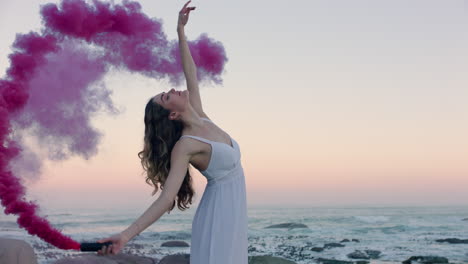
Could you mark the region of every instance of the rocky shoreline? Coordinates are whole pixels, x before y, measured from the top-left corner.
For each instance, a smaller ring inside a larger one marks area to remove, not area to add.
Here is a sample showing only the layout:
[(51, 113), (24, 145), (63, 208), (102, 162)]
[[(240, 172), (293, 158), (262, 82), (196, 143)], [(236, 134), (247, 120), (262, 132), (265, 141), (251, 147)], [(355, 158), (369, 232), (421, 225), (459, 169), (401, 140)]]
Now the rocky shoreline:
[[(180, 253), (166, 256), (160, 259), (146, 256), (160, 253), (158, 248), (144, 249), (143, 245), (136, 243), (129, 243), (120, 254), (113, 256), (99, 256), (94, 253), (69, 253), (61, 251), (57, 252), (51, 252), (47, 250), (51, 248), (33, 244), (34, 251), (39, 252), (41, 259), (47, 260), (47, 263), (60, 264), (91, 264), (95, 263), (116, 264), (188, 264), (190, 256), (189, 254)], [(326, 264), (369, 264), (381, 257), (382, 252), (378, 250), (367, 249), (363, 250), (356, 250), (346, 255), (348, 259), (335, 259), (313, 256), (308, 252), (321, 252), (335, 248), (346, 248), (346, 243), (360, 243), (355, 239), (344, 239), (339, 242), (334, 242), (326, 243), (320, 247), (314, 247), (311, 245), (299, 248), (291, 246), (284, 245), (278, 253), (279, 256), (263, 255), (252, 255), (260, 253), (255, 250), (255, 247), (249, 246), (249, 264), (297, 264), (296, 260), (310, 260), (309, 263)], [(447, 258), (439, 256), (412, 256), (407, 259), (400, 262), (394, 262), (392, 263), (413, 264), (420, 263), (429, 264), (435, 264), (450, 263)], [(164, 247), (185, 248), (190, 246), (185, 241), (167, 241), (163, 243)]]
[[(289, 242), (306, 238), (308, 236), (297, 235), (283, 236), (271, 236), (283, 242), (278, 245), (272, 250), (265, 250), (267, 246), (264, 241), (260, 241), (253, 236), (249, 239), (249, 264), (296, 264), (300, 262), (323, 264), (359, 264), (382, 263), (393, 263), (412, 264), (419, 263), (430, 264), (453, 263), (443, 256), (409, 256), (402, 260), (391, 262), (380, 260), (386, 253), (379, 250), (361, 246), (361, 240), (354, 238), (343, 238), (339, 240), (326, 242), (319, 244), (308, 242), (299, 246), (292, 246)], [(65, 264), (65, 263), (78, 264), (84, 263), (89, 264), (95, 263), (118, 264), (134, 263), (139, 264), (153, 263), (158, 264), (188, 264), (190, 256), (187, 252), (191, 246), (186, 242), (181, 240), (167, 240), (158, 245), (141, 244), (138, 240), (128, 243), (120, 254), (112, 256), (99, 256), (95, 253), (70, 252), (59, 250), (47, 244), (33, 243), (31, 249), (42, 263)], [(298, 223), (283, 223), (264, 227), (269, 228), (293, 229), (308, 228), (306, 225)], [(452, 238), (434, 239), (434, 243), (451, 244), (468, 244), (468, 239)], [(331, 250), (341, 250), (343, 254), (337, 259), (326, 257), (326, 253)], [(176, 254), (167, 254), (167, 248), (173, 248)], [(155, 255), (164, 256), (160, 259), (151, 257)], [(276, 252), (274, 257), (270, 252)]]
[[(166, 256), (161, 259), (150, 258), (148, 257), (121, 253), (113, 256), (99, 256), (95, 254), (82, 254), (77, 256), (64, 258), (52, 263), (55, 264), (98, 264), (102, 263), (109, 264), (189, 264), (190, 256), (189, 254), (178, 254)], [(436, 256), (411, 256), (411, 257), (400, 263), (405, 264), (449, 264), (448, 258)], [(296, 262), (282, 258), (267, 255), (263, 256), (248, 256), (248, 264), (297, 264)], [(370, 264), (370, 260), (341, 260), (321, 258), (316, 258), (310, 263), (327, 264)], [(367, 254), (364, 258), (368, 258)]]

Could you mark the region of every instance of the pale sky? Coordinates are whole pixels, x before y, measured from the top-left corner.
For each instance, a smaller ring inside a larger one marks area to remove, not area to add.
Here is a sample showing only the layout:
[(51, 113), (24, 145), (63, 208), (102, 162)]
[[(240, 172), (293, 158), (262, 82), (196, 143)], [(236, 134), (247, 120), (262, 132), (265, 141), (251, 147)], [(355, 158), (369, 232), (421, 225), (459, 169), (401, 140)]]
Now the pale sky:
[[(191, 3), (198, 8), (192, 13), (186, 31), (188, 39), (194, 39), (204, 32), (224, 45), (228, 58), (223, 85), (200, 85), (204, 110), (214, 122), (232, 136), (240, 145), (246, 178), (248, 204), (315, 206), (340, 205), (466, 205), (468, 201), (468, 25), (467, 1), (459, 0), (383, 0), (233, 1), (195, 0)], [(99, 147), (99, 154), (88, 161), (77, 158), (62, 163), (46, 162), (43, 174), (28, 184), (28, 196), (45, 206), (93, 207), (98, 206), (131, 206), (142, 207), (152, 202), (151, 188), (145, 184), (137, 154), (142, 145), (144, 107), (150, 96), (171, 89), (169, 83), (126, 72), (110, 72), (104, 83), (114, 91), (113, 100), (123, 113), (115, 117), (101, 115), (94, 119), (95, 126), (105, 135)], [(1, 0), (0, 5), (0, 67), (2, 77), (8, 66), (8, 55), (16, 34), (40, 29), (39, 5), (50, 1), (29, 1)], [(169, 39), (176, 39), (177, 13), (184, 1), (145, 0), (140, 2), (146, 15), (164, 20), (164, 29)], [(194, 176), (197, 205), (207, 180), (197, 172)]]

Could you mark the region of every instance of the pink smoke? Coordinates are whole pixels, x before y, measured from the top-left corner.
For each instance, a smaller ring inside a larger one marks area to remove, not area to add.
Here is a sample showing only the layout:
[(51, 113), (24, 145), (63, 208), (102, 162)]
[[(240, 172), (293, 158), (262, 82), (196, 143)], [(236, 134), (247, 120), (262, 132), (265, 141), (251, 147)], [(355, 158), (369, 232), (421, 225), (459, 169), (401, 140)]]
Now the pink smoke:
[(17, 221), (20, 227), (25, 228), (29, 234), (37, 236), (51, 244), (62, 249), (77, 249), (81, 248), (79, 243), (64, 235), (58, 230), (52, 227), (46, 219), (39, 217), (37, 213), (38, 205), (32, 202), (25, 201), (25, 189), (21, 184), (19, 179), (13, 175), (8, 166), (10, 161), (21, 152), (21, 148), (17, 142), (13, 141), (11, 135), (12, 131), (10, 122), (10, 118), (19, 112), (26, 104), (30, 97), (28, 93), (28, 82), (33, 76), (37, 67), (41, 66), (45, 61), (44, 55), (49, 52), (55, 51), (57, 49), (55, 38), (48, 36), (44, 37), (34, 33), (26, 35), (19, 35), (13, 46), (18, 51), (10, 56), (11, 65), (7, 72), (7, 78), (0, 80), (0, 124), (0, 198), (5, 213), (18, 215)]
[[(38, 205), (25, 200), (25, 189), (18, 178), (12, 173), (13, 161), (26, 166), (26, 157), (35, 168), (40, 168), (35, 156), (26, 152), (28, 148), (21, 139), (26, 131), (38, 139), (42, 149), (47, 151), (49, 159), (64, 160), (76, 155), (88, 159), (97, 154), (97, 147), (102, 136), (89, 122), (100, 109), (112, 114), (118, 113), (111, 99), (112, 91), (100, 82), (111, 66), (118, 67), (158, 79), (167, 79), (175, 85), (179, 85), (184, 81), (177, 41), (169, 41), (162, 30), (162, 21), (148, 18), (142, 11), (139, 3), (125, 0), (122, 5), (115, 5), (94, 0), (91, 5), (83, 0), (63, 0), (60, 5), (48, 4), (41, 7), (41, 13), (45, 27), (40, 34), (33, 32), (23, 35), (18, 35), (13, 45), (14, 53), (9, 56), (11, 64), (7, 70), (6, 77), (0, 80), (0, 198), (6, 214), (18, 214), (18, 224), (32, 235), (36, 235), (47, 242), (62, 249), (79, 249), (79, 244), (52, 227), (47, 220), (38, 216)], [(190, 42), (189, 46), (198, 69), (199, 80), (222, 83), (221, 74), (227, 59), (222, 44), (203, 34), (197, 40)], [(22, 164), (21, 157), (25, 157)]]

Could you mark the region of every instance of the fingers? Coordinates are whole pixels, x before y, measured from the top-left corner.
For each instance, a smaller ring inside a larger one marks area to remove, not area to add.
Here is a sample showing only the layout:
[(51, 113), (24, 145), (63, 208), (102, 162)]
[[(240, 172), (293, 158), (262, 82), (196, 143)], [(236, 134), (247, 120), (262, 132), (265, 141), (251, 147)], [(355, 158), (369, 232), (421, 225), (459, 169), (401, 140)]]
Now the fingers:
[(108, 246), (104, 246), (100, 249), (102, 250), (98, 250), (98, 255), (104, 255), (115, 254), (117, 253), (115, 248), (114, 248), (112, 244)]
[(113, 245), (112, 244), (108, 246), (107, 254), (113, 254)]
[(187, 3), (185, 4), (184, 5), (180, 11), (182, 13), (185, 11), (188, 5), (191, 1), (187, 1), (189, 2), (185, 2)]
[(97, 241), (99, 243), (103, 243), (112, 241), (112, 237), (106, 237), (108, 238), (104, 238)]
[(195, 10), (195, 7), (191, 7), (189, 8), (185, 11), (184, 15), (188, 16), (186, 17), (188, 18), (190, 11)]
[(188, 12), (192, 11), (196, 9), (196, 7), (190, 7), (184, 10), (182, 10), (178, 13), (182, 15), (185, 14), (190, 13)]
[(98, 255), (105, 255), (106, 253), (106, 246), (104, 246), (99, 250), (98, 251)]
[(188, 1), (183, 7), (180, 11), (179, 13), (183, 13), (185, 14), (190, 11), (193, 10), (195, 10), (196, 7), (187, 7), (188, 5), (191, 1)]
[(190, 1), (186, 2), (186, 4), (184, 4), (183, 9), (185, 9), (191, 1), (192, 0), (188, 0)]
[[(97, 252), (98, 255), (103, 255), (105, 254), (105, 250), (106, 246), (103, 246), (100, 251), (99, 249)], [(96, 242), (100, 243), (103, 243), (109, 241), (109, 239), (107, 238), (103, 238), (105, 239), (101, 239)]]

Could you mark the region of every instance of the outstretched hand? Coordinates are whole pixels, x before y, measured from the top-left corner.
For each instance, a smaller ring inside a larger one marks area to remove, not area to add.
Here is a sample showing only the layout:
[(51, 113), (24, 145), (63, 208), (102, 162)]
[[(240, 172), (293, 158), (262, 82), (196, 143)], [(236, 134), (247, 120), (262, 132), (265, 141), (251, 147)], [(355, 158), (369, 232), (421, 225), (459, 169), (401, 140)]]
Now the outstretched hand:
[(98, 251), (98, 255), (102, 255), (115, 254), (119, 253), (120, 251), (125, 245), (128, 242), (122, 234), (117, 234), (110, 237), (99, 240), (97, 242), (101, 243), (108, 242), (112, 242), (112, 244), (107, 247), (103, 246), (101, 250)]
[(188, 7), (188, 5), (191, 1), (191, 0), (187, 2), (180, 11), (179, 14), (178, 23), (178, 27), (183, 27), (187, 24), (189, 17), (190, 11), (195, 10), (196, 7)]

